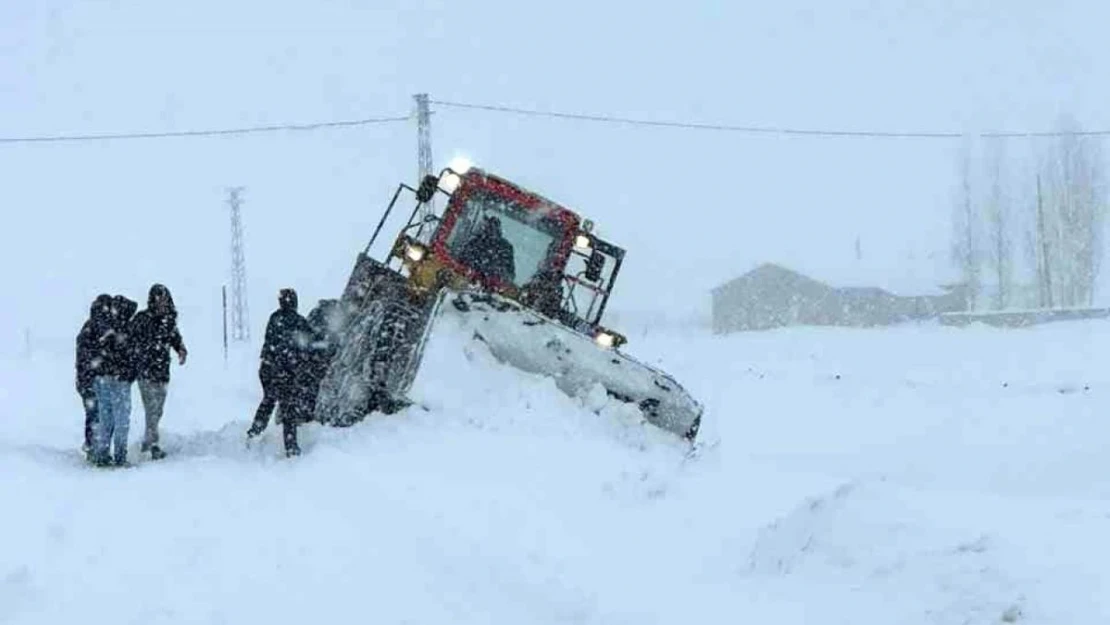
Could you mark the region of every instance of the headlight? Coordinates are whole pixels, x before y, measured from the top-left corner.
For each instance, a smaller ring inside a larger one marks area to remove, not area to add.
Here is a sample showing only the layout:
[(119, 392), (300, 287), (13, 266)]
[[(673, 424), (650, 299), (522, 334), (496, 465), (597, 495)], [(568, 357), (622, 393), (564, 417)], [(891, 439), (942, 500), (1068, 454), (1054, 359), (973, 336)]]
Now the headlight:
[(406, 245), (405, 256), (413, 262), (419, 262), (424, 258), (426, 251), (424, 247), (418, 244), (410, 243)]
[(598, 345), (605, 348), (610, 348), (614, 346), (615, 342), (615, 336), (607, 332), (600, 332), (595, 336), (595, 340)]
[(460, 174), (464, 174), (471, 169), (473, 165), (470, 160), (463, 156), (457, 156), (448, 163), (448, 167), (452, 170)]
[(461, 182), (461, 179), (459, 175), (452, 172), (447, 172), (440, 178), (439, 187), (448, 194), (452, 194), (457, 189)]
[(587, 250), (591, 250), (591, 241), (589, 236), (582, 234), (576, 235), (575, 243), (575, 247), (580, 249)]

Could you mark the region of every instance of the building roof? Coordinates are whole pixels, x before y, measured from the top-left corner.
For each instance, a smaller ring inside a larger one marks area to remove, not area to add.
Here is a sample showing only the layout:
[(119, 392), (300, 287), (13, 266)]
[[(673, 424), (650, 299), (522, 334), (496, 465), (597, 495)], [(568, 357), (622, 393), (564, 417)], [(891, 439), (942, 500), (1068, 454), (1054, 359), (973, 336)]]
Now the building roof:
[(946, 292), (945, 285), (955, 282), (951, 276), (935, 271), (898, 269), (870, 266), (859, 262), (836, 265), (830, 264), (826, 265), (801, 267), (785, 263), (765, 262), (757, 265), (741, 275), (714, 288), (714, 293), (743, 279), (770, 272), (796, 275), (832, 288), (857, 290), (862, 289), (872, 290), (877, 289), (891, 294), (905, 296), (930, 295), (940, 295)]
[(785, 279), (806, 282), (818, 287), (829, 288), (827, 284), (784, 266), (774, 263), (762, 263), (743, 274), (725, 283), (714, 288), (713, 291), (717, 291), (737, 283), (757, 278), (768, 279)]

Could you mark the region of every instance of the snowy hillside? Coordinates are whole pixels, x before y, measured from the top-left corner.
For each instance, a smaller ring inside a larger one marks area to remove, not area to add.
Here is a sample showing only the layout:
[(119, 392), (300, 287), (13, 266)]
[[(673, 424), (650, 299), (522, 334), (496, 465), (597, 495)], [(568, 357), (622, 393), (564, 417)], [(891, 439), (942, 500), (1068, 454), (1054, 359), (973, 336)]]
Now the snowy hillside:
[[(630, 414), (593, 400), (566, 398), (547, 380), (528, 377), (498, 365), (480, 348), (436, 343), (418, 385), (428, 411), (412, 410), (344, 430), (305, 428), (303, 458), (283, 460), (273, 426), (251, 450), (241, 440), (259, 396), (252, 352), (237, 353), (225, 368), (214, 345), (194, 347), (197, 357), (175, 371), (163, 425), (171, 457), (125, 470), (93, 471), (79, 461), (80, 415), (68, 352), (46, 350), (0, 363), (0, 500), (7, 502), (0, 532), (0, 623), (286, 623), (366, 621), (380, 623), (1105, 623), (1110, 617), (1107, 531), (1110, 527), (1105, 393), (1110, 386), (1110, 335), (1099, 321), (1015, 331), (914, 326), (885, 330), (796, 329), (721, 338), (689, 331), (630, 330), (631, 352), (672, 372), (707, 404), (702, 453), (690, 459), (672, 439), (628, 424)], [(135, 392), (131, 440), (136, 448), (143, 415)]]

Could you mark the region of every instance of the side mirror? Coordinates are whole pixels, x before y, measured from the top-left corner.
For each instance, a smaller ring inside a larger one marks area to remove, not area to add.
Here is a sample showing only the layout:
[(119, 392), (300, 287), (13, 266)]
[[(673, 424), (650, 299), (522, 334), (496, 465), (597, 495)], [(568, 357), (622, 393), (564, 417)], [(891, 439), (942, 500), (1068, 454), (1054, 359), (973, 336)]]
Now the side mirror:
[(438, 184), (438, 178), (432, 175), (426, 175), (420, 185), (416, 192), (416, 197), (419, 202), (425, 203), (429, 201), (434, 197)]
[(587, 260), (586, 265), (585, 275), (588, 280), (592, 282), (598, 282), (602, 276), (602, 272), (605, 262), (605, 257), (595, 249), (591, 253)]

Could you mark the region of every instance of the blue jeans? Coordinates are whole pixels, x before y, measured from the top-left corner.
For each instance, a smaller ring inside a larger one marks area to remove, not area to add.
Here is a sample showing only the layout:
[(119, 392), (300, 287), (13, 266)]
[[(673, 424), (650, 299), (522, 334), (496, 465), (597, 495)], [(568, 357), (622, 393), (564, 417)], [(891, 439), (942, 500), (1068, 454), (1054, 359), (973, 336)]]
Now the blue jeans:
[[(131, 383), (112, 376), (102, 376), (95, 378), (93, 386), (97, 399), (97, 413), (96, 434), (92, 457), (93, 461), (100, 464), (107, 463), (110, 457), (118, 464), (127, 461), (127, 447), (131, 407)], [(114, 454), (109, 453), (114, 442)]]

